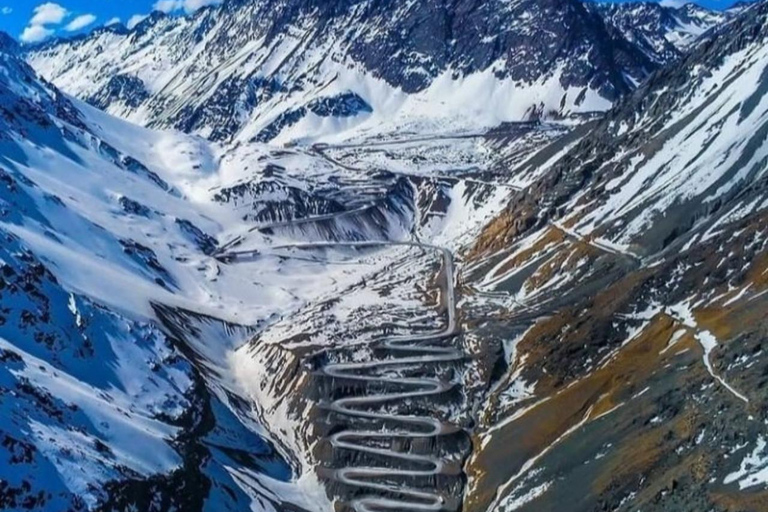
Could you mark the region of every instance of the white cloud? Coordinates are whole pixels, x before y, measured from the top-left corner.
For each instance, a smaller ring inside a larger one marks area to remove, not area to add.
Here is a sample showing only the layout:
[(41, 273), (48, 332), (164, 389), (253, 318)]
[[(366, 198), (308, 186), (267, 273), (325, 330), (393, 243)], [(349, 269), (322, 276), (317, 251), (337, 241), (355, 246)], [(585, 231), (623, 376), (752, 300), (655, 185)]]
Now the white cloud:
[(152, 9), (159, 11), (167, 13), (181, 8), (183, 3), (181, 0), (157, 0)]
[(48, 2), (37, 6), (34, 10), (34, 14), (29, 23), (30, 27), (35, 26), (56, 25), (61, 23), (70, 14), (65, 8), (58, 4), (52, 2)]
[(154, 10), (160, 11), (165, 13), (169, 13), (174, 11), (183, 10), (188, 14), (192, 13), (201, 8), (212, 5), (217, 5), (223, 2), (221, 0), (157, 0), (154, 5)]
[(1, 8), (0, 9), (0, 14), (5, 15), (9, 15), (13, 12), (13, 8), (6, 6)]
[(128, 29), (132, 29), (141, 22), (149, 16), (145, 15), (137, 14), (130, 17), (126, 25)]
[(40, 25), (33, 25), (26, 27), (20, 37), (23, 42), (31, 43), (35, 43), (43, 41), (48, 38), (54, 34), (54, 30), (45, 27)]
[(686, 5), (691, 0), (662, 0), (659, 2), (662, 6), (677, 9), (682, 7)]
[(72, 32), (80, 30), (94, 23), (97, 19), (95, 15), (91, 14), (86, 14), (75, 17), (70, 23), (66, 25), (65, 30)]
[(20, 38), (23, 42), (32, 43), (40, 42), (54, 35), (55, 29), (50, 27), (53, 25), (60, 25), (70, 14), (68, 10), (56, 3), (51, 2), (47, 2), (38, 6), (34, 9), (32, 18), (30, 19), (29, 23), (20, 36)]
[(112, 18), (105, 23), (105, 26), (111, 26), (119, 24), (121, 21), (122, 20), (118, 17), (113, 17), (115, 18)]

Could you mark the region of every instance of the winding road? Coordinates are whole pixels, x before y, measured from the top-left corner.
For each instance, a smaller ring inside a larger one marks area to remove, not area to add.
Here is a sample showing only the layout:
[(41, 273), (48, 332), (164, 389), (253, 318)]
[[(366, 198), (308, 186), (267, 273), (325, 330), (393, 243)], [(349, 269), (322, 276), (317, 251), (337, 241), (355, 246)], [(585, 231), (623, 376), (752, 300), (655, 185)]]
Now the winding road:
[[(461, 463), (436, 456), (409, 453), (383, 447), (397, 440), (433, 439), (458, 432), (458, 427), (426, 415), (396, 415), (376, 411), (376, 406), (443, 394), (453, 389), (454, 385), (435, 376), (412, 378), (397, 376), (397, 370), (406, 370), (415, 366), (422, 368), (435, 364), (456, 362), (464, 358), (464, 353), (448, 342), (458, 334), (454, 263), (453, 254), (446, 248), (414, 242), (364, 242), (328, 243), (300, 243), (275, 247), (281, 249), (356, 248), (398, 246), (413, 247), (436, 252), (441, 256), (442, 264), (440, 291), (447, 318), (444, 324), (427, 333), (386, 337), (376, 343), (390, 356), (365, 362), (327, 364), (320, 372), (329, 378), (410, 389), (405, 391), (340, 398), (331, 403), (330, 409), (337, 414), (369, 421), (381, 421), (383, 425), (398, 425), (394, 428), (368, 429), (356, 429), (352, 427), (332, 435), (329, 440), (334, 450), (346, 450), (392, 461), (386, 465), (352, 466), (333, 470), (333, 478), (338, 482), (370, 493), (353, 499), (349, 504), (357, 512), (403, 511), (451, 511), (458, 508), (458, 504), (439, 490), (409, 487), (407, 483), (393, 483), (393, 479), (425, 478), (462, 475)], [(228, 261), (254, 256), (254, 251), (227, 252)]]

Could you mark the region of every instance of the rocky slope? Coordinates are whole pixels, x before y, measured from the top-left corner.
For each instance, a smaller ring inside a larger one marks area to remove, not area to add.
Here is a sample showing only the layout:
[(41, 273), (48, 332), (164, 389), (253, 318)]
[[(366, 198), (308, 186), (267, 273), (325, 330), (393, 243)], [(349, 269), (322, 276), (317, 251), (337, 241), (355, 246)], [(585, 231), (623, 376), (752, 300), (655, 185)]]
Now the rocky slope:
[(768, 110), (765, 82), (768, 5), (764, 2), (747, 9), (700, 44), (676, 65), (657, 73), (569, 147), (557, 143), (510, 173), (533, 177), (525, 191), (514, 195), (504, 213), (486, 228), (473, 252), (474, 266), (464, 275), (475, 297), (466, 316), (489, 318), (477, 328), (503, 356), (485, 365), (498, 364), (476, 434), (477, 449), (467, 467), (471, 479), (465, 502), (468, 510), (553, 510), (569, 502), (569, 510), (685, 510), (756, 511), (766, 508), (765, 396), (766, 274), (766, 122)]

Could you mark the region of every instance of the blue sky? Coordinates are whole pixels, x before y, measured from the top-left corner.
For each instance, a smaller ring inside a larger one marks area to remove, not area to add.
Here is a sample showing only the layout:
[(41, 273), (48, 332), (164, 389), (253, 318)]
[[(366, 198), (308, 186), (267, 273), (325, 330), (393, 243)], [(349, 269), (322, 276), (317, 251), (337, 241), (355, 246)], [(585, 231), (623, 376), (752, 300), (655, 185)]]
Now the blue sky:
[(204, 5), (219, 3), (222, 0), (0, 0), (0, 30), (26, 42), (38, 42), (52, 36), (74, 35), (117, 20), (125, 24), (134, 23), (155, 9), (177, 13), (191, 12)]
[[(74, 35), (117, 20), (130, 26), (155, 9), (176, 13), (192, 12), (201, 6), (218, 3), (223, 0), (0, 0), (0, 29), (25, 42), (39, 42), (53, 36), (61, 36)], [(736, 0), (697, 0), (698, 4), (717, 9), (727, 8)], [(681, 0), (667, 0), (677, 2)]]

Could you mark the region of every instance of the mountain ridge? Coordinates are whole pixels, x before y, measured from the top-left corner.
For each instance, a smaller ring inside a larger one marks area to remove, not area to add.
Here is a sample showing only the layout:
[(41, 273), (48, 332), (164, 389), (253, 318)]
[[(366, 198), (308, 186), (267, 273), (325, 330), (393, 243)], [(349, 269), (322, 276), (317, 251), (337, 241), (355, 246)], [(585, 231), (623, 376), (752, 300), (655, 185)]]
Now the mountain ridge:
[[(311, 132), (313, 124), (356, 127), (374, 122), (414, 124), (422, 117), (440, 124), (455, 123), (455, 116), (446, 113), (452, 108), (467, 110), (459, 105), (438, 107), (441, 95), (459, 94), (466, 96), (494, 90), (520, 98), (512, 102), (519, 106), (477, 105), (470, 114), (482, 126), (546, 115), (566, 116), (575, 112), (605, 109), (657, 66), (615, 30), (608, 30), (601, 17), (574, 0), (553, 0), (544, 4), (533, 2), (481, 2), (467, 0), (449, 5), (441, 1), (396, 6), (371, 1), (320, 3), (292, 1), (268, 7), (256, 2), (228, 2), (181, 19), (159, 14), (123, 36), (103, 34), (73, 42), (63, 42), (29, 53), (30, 61), (46, 76), (70, 93), (83, 98), (105, 98), (110, 111), (156, 127), (173, 127), (200, 133), (219, 141), (243, 140), (258, 136), (243, 126), (262, 126), (305, 105), (300, 96), (318, 99), (354, 92), (373, 107), (373, 116), (353, 116), (336, 121), (318, 116), (303, 122), (303, 132)], [(109, 95), (111, 78), (115, 76), (135, 82), (132, 93), (142, 107), (129, 107)], [(147, 60), (163, 60), (163, 66), (175, 70), (165, 78)], [(153, 54), (152, 45), (178, 50)], [(196, 81), (207, 86), (204, 93), (189, 86)], [(234, 110), (223, 97), (239, 97)], [(255, 38), (261, 41), (259, 51), (247, 45)], [(123, 75), (118, 66), (131, 66), (130, 77)], [(184, 55), (197, 55), (195, 63), (184, 63)], [(142, 57), (129, 50), (133, 44), (147, 55)], [(416, 104), (436, 105), (431, 114)], [(88, 53), (99, 47), (103, 56)], [(585, 64), (576, 54), (588, 55)], [(216, 49), (228, 48), (228, 57)], [(248, 39), (228, 34), (249, 34)], [(186, 82), (174, 87), (174, 79)], [(538, 40), (527, 37), (538, 32)]]

